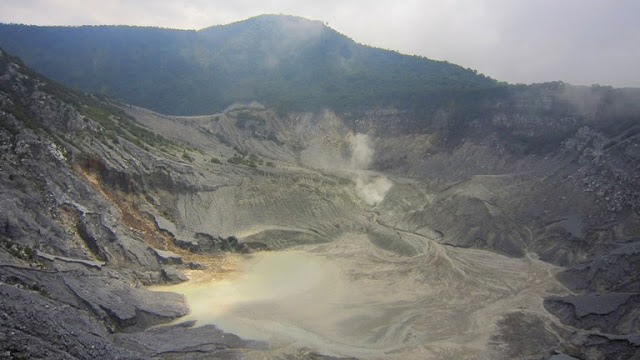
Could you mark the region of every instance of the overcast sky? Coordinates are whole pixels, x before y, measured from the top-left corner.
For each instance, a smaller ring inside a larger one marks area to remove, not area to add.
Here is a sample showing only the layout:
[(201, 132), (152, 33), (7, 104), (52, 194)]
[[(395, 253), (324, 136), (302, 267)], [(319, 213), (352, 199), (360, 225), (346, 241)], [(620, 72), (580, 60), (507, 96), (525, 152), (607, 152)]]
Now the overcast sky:
[(197, 29), (241, 20), (261, 14), (290, 14), (326, 22), (331, 27), (360, 43), (440, 60), (444, 60), (477, 70), (496, 79), (513, 83), (527, 83), (560, 80), (577, 85), (603, 84), (619, 87), (640, 87), (640, 0), (400, 0), (392, 1), (370, 0), (333, 0), (317, 1), (295, 0), (43, 0), (0, 0), (0, 22), (46, 25), (118, 24), (155, 26), (188, 29)]

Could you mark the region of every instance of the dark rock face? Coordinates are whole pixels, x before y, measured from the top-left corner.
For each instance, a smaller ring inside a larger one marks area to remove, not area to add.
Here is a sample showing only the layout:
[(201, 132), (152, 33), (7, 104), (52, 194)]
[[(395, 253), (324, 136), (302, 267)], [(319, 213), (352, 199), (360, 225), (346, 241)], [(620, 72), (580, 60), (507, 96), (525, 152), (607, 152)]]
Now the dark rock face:
[(591, 334), (579, 338), (574, 341), (582, 350), (582, 356), (591, 359), (636, 359), (640, 357), (640, 343), (637, 335), (629, 336), (620, 336), (605, 334)]
[(76, 296), (89, 305), (94, 312), (100, 319), (112, 321), (117, 328), (129, 331), (137, 329), (141, 329), (185, 315), (188, 311), (182, 296), (174, 293), (160, 292), (153, 292), (143, 289), (132, 288), (129, 284), (116, 278), (106, 278), (102, 276), (77, 276), (63, 279), (65, 283)]
[(248, 247), (243, 244), (242, 245), (234, 235), (226, 238), (220, 237), (215, 237), (209, 234), (203, 233), (196, 233), (194, 237), (198, 244), (190, 246), (190, 249), (196, 252), (207, 252), (230, 251), (245, 253), (251, 251)]
[(575, 291), (604, 292), (633, 292), (638, 293), (640, 290), (640, 280), (637, 275), (640, 273), (640, 242), (636, 239), (631, 239), (629, 243), (623, 243), (613, 250), (602, 253), (596, 256), (588, 262), (575, 266), (564, 271), (558, 275), (560, 279)]
[(590, 294), (562, 297), (551, 297), (545, 301), (545, 308), (557, 316), (565, 323), (575, 327), (590, 330), (596, 330), (609, 334), (629, 334), (640, 333), (640, 318), (637, 312), (640, 296), (633, 293), (610, 293), (598, 294), (588, 293)]
[(640, 345), (638, 341), (640, 332), (640, 298), (638, 276), (640, 272), (637, 239), (630, 239), (628, 243), (619, 244), (612, 250), (602, 252), (589, 261), (570, 268), (558, 274), (558, 278), (581, 295), (564, 297), (551, 297), (544, 302), (545, 308), (556, 316), (564, 323), (588, 331), (586, 335), (579, 336), (574, 335), (571, 341), (578, 347), (583, 350), (582, 355), (588, 358), (610, 358), (633, 359), (640, 356)]
[(238, 359), (243, 357), (240, 349), (265, 349), (264, 343), (244, 340), (234, 335), (223, 332), (213, 326), (206, 326), (199, 328), (193, 328), (193, 323), (186, 322), (179, 324), (151, 329), (131, 334), (118, 334), (114, 341), (126, 348), (134, 349), (147, 356), (159, 356), (164, 357), (174, 355), (184, 358), (207, 358)]
[(116, 357), (126, 359), (132, 359), (141, 358), (141, 354), (123, 348), (113, 344), (104, 326), (86, 311), (57, 301), (53, 301), (36, 292), (27, 290), (19, 287), (2, 284), (0, 288), (0, 314), (2, 321), (0, 328), (0, 352), (3, 358), (11, 358), (48, 359), (52, 358), (69, 359), (111, 359)]
[[(184, 189), (194, 186), (171, 178), (159, 178), (154, 164), (163, 161), (133, 143), (131, 135), (113, 135), (118, 115), (102, 108), (99, 100), (63, 89), (27, 69), (17, 60), (0, 51), (0, 190), (0, 358), (67, 359), (137, 359), (154, 358), (158, 352), (117, 343), (113, 333), (136, 333), (155, 325), (171, 321), (189, 312), (184, 297), (174, 293), (148, 291), (142, 285), (186, 281), (182, 269), (203, 267), (197, 263), (183, 261), (181, 256), (166, 248), (165, 240), (170, 239), (140, 209), (158, 214), (166, 211), (163, 204), (152, 197), (163, 195), (146, 191), (147, 181), (158, 189)], [(226, 348), (243, 344), (240, 340), (217, 330), (193, 328), (188, 332), (199, 339), (202, 348), (192, 353), (199, 354), (210, 348), (212, 354), (236, 354)], [(101, 124), (77, 110), (82, 107), (104, 112)], [(174, 177), (187, 170), (178, 166), (170, 167)], [(192, 352), (178, 344), (176, 352)], [(205, 340), (213, 332), (219, 339)]]
[(190, 279), (179, 271), (173, 268), (163, 268), (162, 271), (162, 275), (166, 282), (174, 284), (176, 284), (187, 281)]
[(535, 315), (524, 313), (512, 313), (502, 318), (498, 323), (498, 330), (491, 340), (492, 344), (498, 347), (506, 346), (505, 359), (512, 359), (519, 358), (526, 359), (543, 358), (550, 354), (548, 349), (558, 348), (561, 344), (560, 339), (553, 329), (548, 329), (543, 321)]

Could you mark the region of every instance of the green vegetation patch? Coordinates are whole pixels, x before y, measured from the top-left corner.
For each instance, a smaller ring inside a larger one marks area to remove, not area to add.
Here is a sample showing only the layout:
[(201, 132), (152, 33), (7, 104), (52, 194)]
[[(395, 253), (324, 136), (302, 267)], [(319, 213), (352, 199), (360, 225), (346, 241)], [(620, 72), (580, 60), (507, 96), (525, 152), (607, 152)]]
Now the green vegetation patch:
[(23, 245), (16, 243), (10, 241), (5, 239), (5, 240), (0, 241), (0, 246), (4, 249), (11, 255), (22, 260), (29, 261), (33, 261), (35, 258), (35, 250), (28, 246)]
[(234, 155), (233, 157), (228, 159), (227, 162), (234, 165), (243, 165), (248, 166), (252, 168), (257, 168), (258, 165), (263, 165), (264, 161), (257, 156), (253, 154), (245, 154), (246, 155), (238, 154)]

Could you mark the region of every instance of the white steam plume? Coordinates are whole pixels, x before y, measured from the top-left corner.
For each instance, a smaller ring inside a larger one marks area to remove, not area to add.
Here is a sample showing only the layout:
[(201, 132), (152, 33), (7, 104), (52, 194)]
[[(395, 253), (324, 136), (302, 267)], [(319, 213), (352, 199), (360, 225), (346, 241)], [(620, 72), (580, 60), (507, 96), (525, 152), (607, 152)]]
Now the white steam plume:
[(350, 162), (352, 170), (366, 170), (369, 166), (373, 158), (374, 150), (371, 144), (369, 137), (365, 134), (357, 134), (350, 138), (351, 157)]
[(373, 159), (374, 149), (368, 136), (364, 134), (357, 134), (350, 138), (350, 146), (351, 152), (350, 167), (354, 174), (354, 180), (356, 187), (356, 195), (369, 205), (374, 206), (383, 201), (387, 193), (393, 185), (392, 181), (383, 175), (375, 174), (366, 171)]
[(386, 176), (378, 176), (372, 177), (362, 173), (361, 173), (355, 178), (356, 189), (356, 193), (363, 201), (369, 205), (374, 206), (383, 201), (387, 192), (392, 188), (393, 184)]

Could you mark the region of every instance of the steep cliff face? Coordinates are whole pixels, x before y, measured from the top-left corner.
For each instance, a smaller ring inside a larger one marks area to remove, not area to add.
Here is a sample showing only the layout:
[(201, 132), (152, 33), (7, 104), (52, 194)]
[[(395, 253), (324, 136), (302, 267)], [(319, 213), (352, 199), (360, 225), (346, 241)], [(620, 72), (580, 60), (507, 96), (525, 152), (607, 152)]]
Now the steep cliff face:
[[(177, 270), (201, 266), (171, 251), (180, 251), (171, 235), (159, 230), (154, 218), (174, 207), (172, 202), (153, 198), (154, 194), (193, 187), (188, 176), (179, 176), (180, 172), (192, 173), (190, 168), (178, 162), (179, 156), (162, 156), (153, 146), (181, 147), (149, 136), (153, 134), (129, 123), (123, 126), (126, 115), (113, 106), (90, 95), (71, 92), (32, 72), (18, 60), (2, 52), (0, 56), (0, 82), (2, 169), (0, 176), (2, 187), (0, 218), (0, 282), (3, 320), (0, 329), (2, 355), (11, 358), (141, 358), (154, 355), (148, 350), (114, 344), (114, 333), (138, 331), (185, 315), (188, 311), (184, 298), (178, 294), (145, 290), (144, 285), (184, 281), (184, 276)], [(212, 343), (224, 335), (213, 331)], [(241, 348), (245, 342), (230, 337)], [(170, 162), (169, 171), (161, 165), (166, 161)]]
[[(196, 327), (186, 324), (150, 328), (188, 313), (184, 298), (174, 293), (151, 292), (143, 286), (184, 282), (186, 273), (209, 272), (221, 277), (244, 258), (238, 254), (296, 247), (356, 259), (367, 271), (350, 269), (351, 278), (397, 290), (398, 299), (385, 313), (403, 313), (403, 322), (380, 338), (396, 339), (410, 333), (428, 345), (402, 342), (403, 347), (428, 357), (485, 355), (497, 359), (525, 353), (528, 358), (545, 358), (555, 350), (581, 358), (638, 357), (638, 264), (636, 257), (640, 225), (638, 209), (638, 116), (635, 92), (548, 84), (482, 99), (476, 113), (452, 102), (428, 117), (413, 110), (377, 107), (366, 111), (285, 112), (256, 103), (238, 104), (214, 115), (186, 117), (169, 116), (61, 87), (28, 69), (21, 61), (2, 52), (0, 56), (0, 143), (2, 155), (0, 178), (0, 304), (2, 351), (10, 357), (59, 358), (195, 358), (202, 356), (238, 357), (249, 354), (269, 354), (265, 343), (243, 340), (210, 326)], [(450, 324), (422, 338), (424, 328), (446, 322)], [(558, 277), (573, 293), (562, 287), (552, 275), (560, 269), (548, 264), (566, 267)], [(397, 306), (410, 298), (415, 306), (410, 311)], [(473, 330), (463, 338), (455, 324)]]

